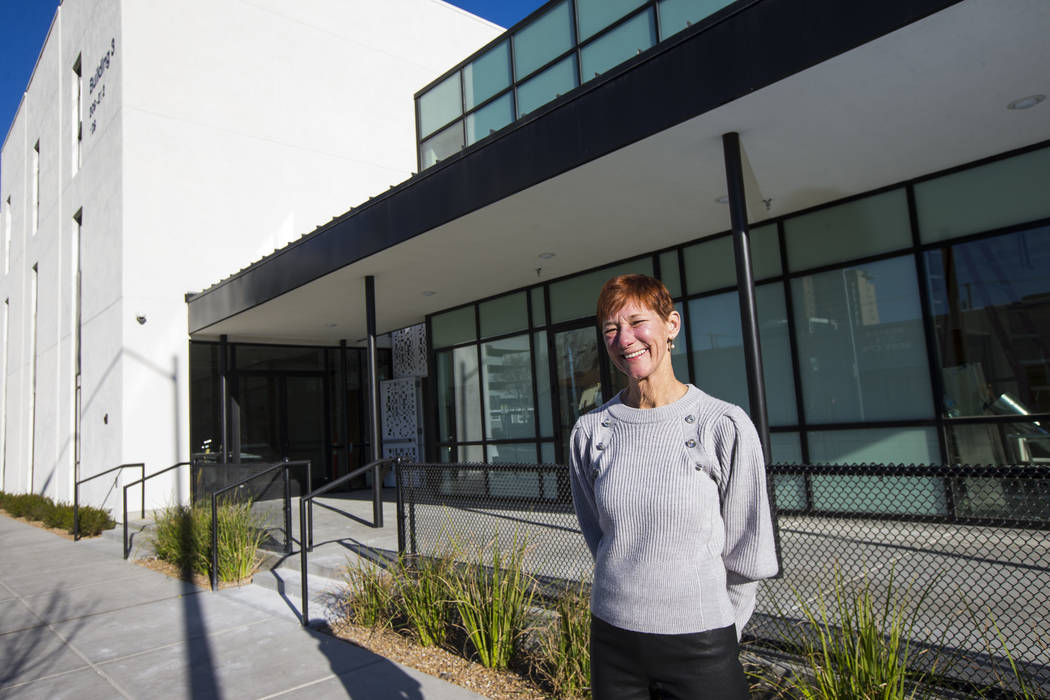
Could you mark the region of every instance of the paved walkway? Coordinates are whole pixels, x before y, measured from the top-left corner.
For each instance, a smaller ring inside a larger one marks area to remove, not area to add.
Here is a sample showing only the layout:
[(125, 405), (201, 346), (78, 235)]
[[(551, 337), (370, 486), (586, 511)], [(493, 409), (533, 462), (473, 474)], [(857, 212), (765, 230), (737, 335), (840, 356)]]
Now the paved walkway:
[[(336, 698), (465, 700), (482, 696), (394, 663), (351, 644), (299, 625), (295, 594), (289, 596), (287, 569), (262, 574), (274, 578), (274, 590), (256, 585), (210, 593), (123, 560), (119, 541), (103, 538), (74, 542), (0, 514), (0, 698), (75, 698), (81, 700), (119, 698)], [(328, 540), (329, 554), (319, 550), (317, 559), (345, 562), (345, 553), (356, 548), (356, 540), (344, 537), (341, 541)], [(311, 609), (312, 619), (323, 611)]]

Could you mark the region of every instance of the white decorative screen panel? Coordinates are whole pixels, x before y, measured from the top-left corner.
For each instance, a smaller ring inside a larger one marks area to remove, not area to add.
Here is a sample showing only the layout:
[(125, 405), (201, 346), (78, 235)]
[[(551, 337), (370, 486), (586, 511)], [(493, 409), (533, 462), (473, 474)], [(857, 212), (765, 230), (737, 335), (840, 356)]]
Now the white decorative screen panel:
[(412, 377), (427, 377), (427, 350), (425, 324), (419, 324), (391, 332), (393, 373), (395, 378)]

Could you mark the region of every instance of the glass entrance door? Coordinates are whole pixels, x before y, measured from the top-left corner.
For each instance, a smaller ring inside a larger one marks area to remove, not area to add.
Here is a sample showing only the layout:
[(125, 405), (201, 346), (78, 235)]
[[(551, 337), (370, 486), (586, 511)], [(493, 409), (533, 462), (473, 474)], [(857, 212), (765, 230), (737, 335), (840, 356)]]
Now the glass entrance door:
[(595, 326), (589, 323), (585, 326), (561, 331), (554, 334), (554, 346), (560, 421), (559, 426), (563, 449), (563, 462), (568, 463), (568, 443), (571, 430), (578, 417), (596, 408), (626, 385), (623, 375), (616, 372), (610, 375), (607, 359)]
[[(282, 460), (310, 460), (314, 487), (323, 484), (329, 472), (326, 429), (326, 408), (325, 383), (323, 374), (272, 372), (238, 373), (238, 401), (241, 410), (240, 449), (241, 461), (275, 462)], [(295, 478), (302, 484), (302, 477)]]

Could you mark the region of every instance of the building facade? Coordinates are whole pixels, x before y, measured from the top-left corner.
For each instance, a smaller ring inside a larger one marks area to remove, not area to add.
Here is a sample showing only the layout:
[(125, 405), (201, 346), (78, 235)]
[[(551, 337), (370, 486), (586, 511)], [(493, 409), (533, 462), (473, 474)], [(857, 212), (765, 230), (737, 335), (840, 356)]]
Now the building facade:
[[(1050, 23), (1046, 3), (1022, 0), (1003, 6), (973, 0), (841, 6), (834, 2), (641, 0), (615, 3), (555, 0), (438, 77), (416, 95), (418, 174), (305, 238), (189, 298), (190, 336), (200, 342), (266, 333), (281, 318), (285, 331), (323, 347), (363, 335), (364, 278), (374, 278), (380, 332), (426, 323), (429, 369), (423, 401), (430, 460), (565, 463), (567, 435), (576, 417), (619, 389), (598, 338), (592, 306), (602, 281), (622, 271), (653, 273), (667, 283), (685, 320), (685, 340), (675, 351), (676, 372), (713, 394), (748, 407), (722, 135), (739, 133), (774, 461), (782, 463), (1033, 464), (1050, 460), (1050, 366), (1045, 245), (1050, 218), (1050, 83), (1038, 67), (1050, 56), (1039, 29)], [(1010, 496), (992, 484), (973, 484), (961, 502), (932, 477), (922, 499), (879, 506), (878, 512), (966, 518), (1009, 513)], [(867, 512), (893, 484), (856, 478), (845, 497), (800, 476), (777, 481), (778, 502), (786, 509)]]
[[(216, 447), (191, 443), (190, 386), (203, 361), (190, 361), (184, 296), (332, 218), (350, 202), (366, 200), (414, 171), (412, 95), (437, 72), (498, 34), (500, 28), (436, 0), (405, 0), (372, 4), (203, 1), (170, 4), (123, 0), (66, 0), (59, 6), (20, 107), (3, 144), (0, 188), (2, 336), (2, 389), (0, 393), (0, 489), (72, 500), (74, 482), (122, 463), (145, 462), (150, 473)], [(332, 391), (322, 363), (305, 369), (295, 350), (276, 348), (247, 363), (279, 366), (277, 386), (244, 391), (307, 395), (320, 404)], [(119, 511), (119, 482), (138, 475), (133, 473), (86, 485), (81, 499)], [(151, 507), (186, 498), (186, 484), (173, 479), (169, 487), (151, 488)]]

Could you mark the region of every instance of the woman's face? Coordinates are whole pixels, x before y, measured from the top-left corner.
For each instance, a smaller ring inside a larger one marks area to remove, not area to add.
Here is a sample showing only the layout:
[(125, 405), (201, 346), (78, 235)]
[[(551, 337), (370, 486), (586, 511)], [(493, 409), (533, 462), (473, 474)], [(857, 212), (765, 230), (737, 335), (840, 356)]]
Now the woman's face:
[(656, 311), (633, 301), (629, 302), (608, 318), (602, 320), (602, 330), (606, 349), (613, 364), (631, 380), (641, 380), (649, 377), (659, 370), (665, 371), (671, 368), (669, 340), (677, 336), (680, 329), (680, 317), (675, 310), (668, 319), (662, 319)]

